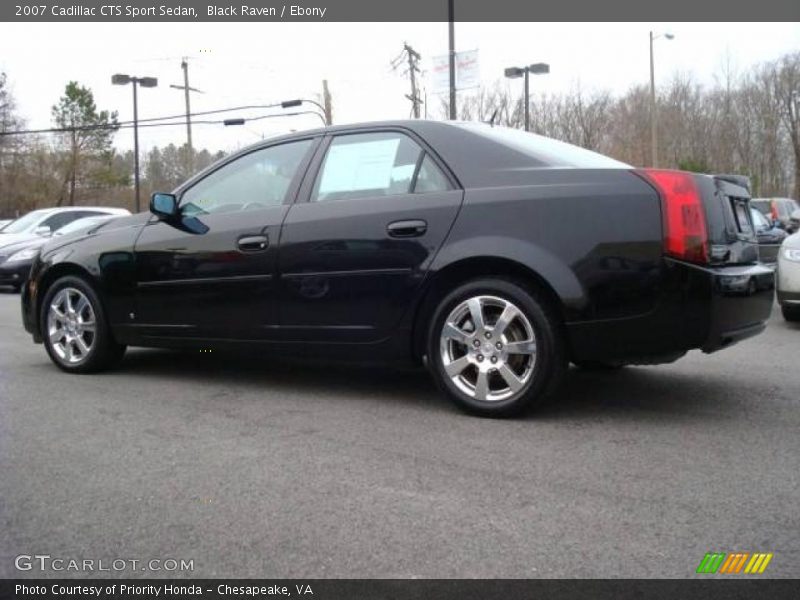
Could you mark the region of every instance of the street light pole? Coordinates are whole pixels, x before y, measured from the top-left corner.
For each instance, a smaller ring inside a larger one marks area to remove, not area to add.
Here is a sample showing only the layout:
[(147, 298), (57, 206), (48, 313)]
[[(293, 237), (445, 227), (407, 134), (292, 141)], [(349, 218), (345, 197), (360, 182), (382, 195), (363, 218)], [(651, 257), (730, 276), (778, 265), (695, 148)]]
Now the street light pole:
[(653, 46), (654, 38), (653, 31), (649, 31), (649, 38), (650, 62), (650, 72), (651, 94), (650, 102), (651, 116), (651, 165), (653, 168), (657, 167), (657, 124), (656, 103), (655, 92), (654, 69), (654, 55)]
[(136, 78), (132, 78), (133, 98), (134, 126), (134, 172), (135, 194), (135, 211), (136, 213), (140, 212), (140, 188), (139, 165), (138, 123), (138, 108), (137, 91), (138, 83)]
[(524, 80), (524, 102), (525, 104), (524, 109), (525, 131), (530, 131), (530, 124), (529, 101), (529, 69), (525, 67)]
[(138, 105), (137, 88), (140, 84), (144, 87), (157, 87), (157, 78), (151, 77), (135, 77), (123, 74), (115, 74), (112, 77), (112, 85), (123, 85), (132, 84), (133, 88), (133, 107), (134, 117), (133, 121), (134, 137), (134, 172), (135, 194), (135, 209), (138, 214), (140, 208), (140, 190), (139, 167), (138, 128)]
[(664, 39), (671, 40), (675, 37), (671, 33), (657, 34), (650, 30), (649, 35), (650, 65), (650, 80), (651, 92), (650, 96), (651, 124), (651, 166), (655, 168), (658, 164), (657, 131), (657, 109), (654, 70), (654, 41), (663, 35)]
[(524, 123), (525, 131), (530, 131), (530, 111), (529, 74), (546, 74), (550, 72), (549, 64), (545, 63), (537, 63), (522, 67), (510, 67), (505, 69), (504, 74), (506, 78), (515, 78), (524, 77)]
[(454, 0), (448, 0), (448, 12), (449, 20), (448, 26), (449, 40), (449, 120), (456, 120), (456, 89), (455, 56), (455, 43), (454, 39), (455, 35), (454, 24)]

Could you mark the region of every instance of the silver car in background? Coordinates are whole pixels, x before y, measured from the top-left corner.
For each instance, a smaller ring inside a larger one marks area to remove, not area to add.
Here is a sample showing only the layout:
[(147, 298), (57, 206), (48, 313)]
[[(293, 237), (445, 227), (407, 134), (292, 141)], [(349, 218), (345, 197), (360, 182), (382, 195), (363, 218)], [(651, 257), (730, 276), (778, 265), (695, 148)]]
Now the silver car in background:
[(787, 321), (796, 322), (800, 321), (800, 233), (795, 233), (784, 240), (778, 253), (777, 282), (777, 298), (782, 310), (783, 316)]

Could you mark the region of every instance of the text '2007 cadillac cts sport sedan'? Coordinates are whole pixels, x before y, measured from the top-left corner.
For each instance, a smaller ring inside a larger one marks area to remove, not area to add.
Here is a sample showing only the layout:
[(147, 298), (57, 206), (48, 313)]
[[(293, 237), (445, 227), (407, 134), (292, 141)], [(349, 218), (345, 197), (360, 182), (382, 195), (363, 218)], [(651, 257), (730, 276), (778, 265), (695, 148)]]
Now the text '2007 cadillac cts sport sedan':
[(698, 175), (677, 171), (638, 169), (580, 148), (531, 134), (483, 124), (401, 121), (327, 128), (269, 140), (220, 161), (170, 194), (153, 194), (150, 212), (124, 217), (45, 246), (33, 267), (22, 297), (25, 327), (62, 370), (87, 373), (114, 365), (127, 346), (247, 348), (252, 352), (344, 357), (354, 359), (409, 359), (426, 362), (441, 389), (463, 409), (483, 415), (512, 415), (530, 407), (554, 391), (569, 361), (581, 366), (669, 363), (693, 348), (713, 352), (763, 330), (773, 302), (773, 272), (760, 264), (747, 193), (735, 177)]

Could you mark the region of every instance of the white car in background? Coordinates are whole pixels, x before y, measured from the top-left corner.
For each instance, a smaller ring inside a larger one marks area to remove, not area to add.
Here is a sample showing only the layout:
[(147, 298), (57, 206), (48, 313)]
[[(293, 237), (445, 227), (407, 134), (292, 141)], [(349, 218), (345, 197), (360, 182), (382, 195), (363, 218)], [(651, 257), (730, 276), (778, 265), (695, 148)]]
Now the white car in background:
[(782, 310), (784, 318), (788, 321), (795, 322), (800, 321), (800, 233), (795, 233), (784, 240), (778, 253), (777, 282), (777, 298)]
[(80, 206), (39, 209), (28, 213), (6, 225), (0, 232), (0, 248), (8, 245), (41, 237), (48, 237), (55, 231), (78, 219), (96, 216), (112, 215), (121, 216), (131, 214), (128, 210), (117, 208)]

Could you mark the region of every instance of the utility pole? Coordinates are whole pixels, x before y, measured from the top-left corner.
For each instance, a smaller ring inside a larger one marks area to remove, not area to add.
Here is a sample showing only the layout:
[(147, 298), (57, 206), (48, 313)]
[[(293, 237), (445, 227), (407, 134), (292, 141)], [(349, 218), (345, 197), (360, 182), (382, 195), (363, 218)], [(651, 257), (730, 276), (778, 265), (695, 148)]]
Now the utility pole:
[(412, 47), (405, 43), (404, 50), (407, 56), (409, 77), (411, 88), (411, 94), (406, 96), (412, 103), (412, 114), (415, 119), (420, 119), (420, 106), (422, 102), (417, 89), (416, 78), (416, 73), (419, 72), (418, 62), (421, 58), (420, 54), (415, 51)]
[(325, 121), (328, 126), (333, 125), (332, 114), (332, 101), (328, 86), (328, 80), (322, 80), (323, 88), (323, 100)]
[(454, 0), (448, 0), (449, 41), (449, 120), (456, 120), (456, 84), (455, 61), (455, 41), (454, 18)]
[(406, 59), (409, 67), (402, 73), (409, 75), (411, 89), (411, 93), (405, 95), (412, 103), (412, 116), (417, 119), (420, 118), (420, 107), (423, 103), (418, 90), (416, 76), (420, 71), (418, 64), (422, 56), (412, 48), (408, 43), (404, 43), (403, 51), (391, 62), (392, 71), (396, 71)]
[(183, 57), (181, 64), (184, 77), (184, 83), (182, 86), (178, 85), (170, 85), (171, 88), (184, 90), (185, 96), (186, 122), (187, 129), (187, 177), (193, 173), (193, 151), (191, 123), (190, 92), (203, 93), (199, 90), (189, 86), (188, 67), (188, 57)]

